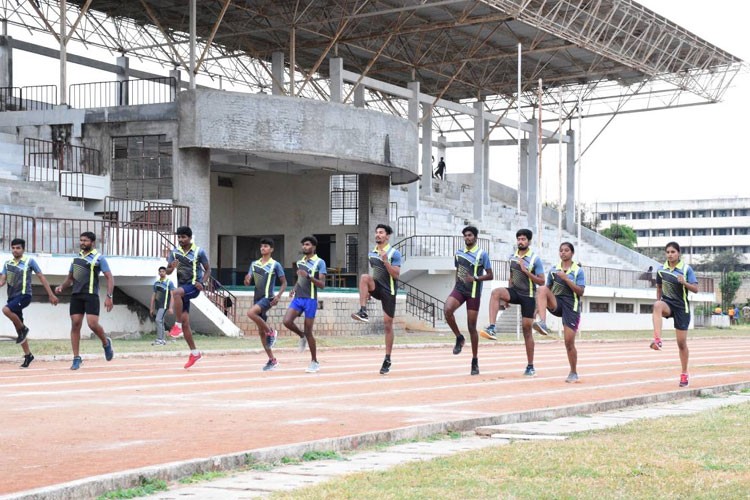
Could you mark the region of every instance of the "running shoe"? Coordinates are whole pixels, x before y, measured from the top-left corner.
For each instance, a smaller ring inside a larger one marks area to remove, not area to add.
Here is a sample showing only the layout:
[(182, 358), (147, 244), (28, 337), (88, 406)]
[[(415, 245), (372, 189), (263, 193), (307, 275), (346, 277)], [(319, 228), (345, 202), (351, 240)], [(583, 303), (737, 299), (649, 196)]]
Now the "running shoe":
[(463, 335), (459, 335), (456, 337), (456, 341), (453, 350), (453, 354), (456, 355), (460, 354), (465, 343), (465, 338)]
[(534, 367), (531, 365), (527, 365), (526, 370), (525, 368), (524, 376), (530, 377), (534, 377), (536, 374)]
[(382, 365), (380, 370), (380, 374), (385, 374), (389, 373), (391, 365), (391, 361), (386, 359), (385, 358)]
[(26, 339), (29, 332), (29, 331), (28, 327), (24, 326), (21, 330), (17, 332), (17, 335), (16, 344), (22, 344)]
[(686, 373), (682, 373), (680, 377), (679, 387), (688, 387), (689, 385), (689, 375)]
[(657, 337), (656, 336), (650, 345), (651, 349), (659, 351), (662, 350), (662, 346), (663, 346), (661, 339)]
[(271, 371), (275, 370), (278, 365), (277, 361), (274, 357), (273, 359), (269, 359), (262, 369), (264, 371)]
[(113, 359), (114, 355), (111, 338), (107, 338), (107, 344), (103, 347), (105, 355), (105, 357), (107, 361), (111, 361)]
[(153, 346), (165, 346), (166, 344), (166, 340), (160, 339), (156, 339), (155, 341), (150, 344)]
[(472, 360), (471, 367), (471, 371), (470, 373), (473, 377), (473, 375), (479, 375), (478, 360)]
[(300, 353), (304, 352), (307, 347), (307, 340), (305, 337), (301, 337), (303, 338), (300, 338), (297, 351)]
[(24, 360), (22, 364), (19, 366), (22, 368), (28, 368), (31, 363), (34, 359), (34, 358), (33, 354), (29, 353), (31, 354), (24, 355)]
[(317, 373), (320, 369), (320, 364), (316, 361), (311, 361), (310, 365), (309, 365), (305, 371), (307, 372), (305, 373)]
[(78, 370), (81, 366), (82, 362), (82, 358), (79, 356), (74, 356), (73, 361), (70, 369), (73, 370)]
[(567, 383), (577, 383), (579, 379), (578, 375), (574, 372), (570, 372), (565, 381)]
[(489, 325), (480, 331), (480, 336), (483, 338), (490, 340), (497, 340), (496, 332), (495, 329), (495, 325)]
[(369, 318), (367, 312), (363, 310), (359, 310), (358, 312), (354, 313), (351, 315), (352, 319), (353, 319), (360, 322), (365, 322), (365, 323), (369, 322)]
[(169, 332), (169, 336), (173, 338), (177, 338), (183, 335), (183, 331), (180, 325), (175, 324), (170, 330)]
[(199, 352), (197, 355), (195, 355), (191, 353), (188, 360), (184, 366), (185, 370), (193, 366), (196, 362), (202, 358), (202, 353)]
[(551, 332), (546, 324), (546, 322), (542, 321), (535, 321), (532, 326), (533, 326), (533, 329), (542, 335), (547, 336), (551, 335)]

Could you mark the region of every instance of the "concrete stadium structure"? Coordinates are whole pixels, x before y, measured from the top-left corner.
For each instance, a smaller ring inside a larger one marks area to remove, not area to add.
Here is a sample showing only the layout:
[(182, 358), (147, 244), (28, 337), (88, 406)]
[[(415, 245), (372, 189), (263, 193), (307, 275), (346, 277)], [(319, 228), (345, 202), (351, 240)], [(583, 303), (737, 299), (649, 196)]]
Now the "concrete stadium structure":
[[(633, 2), (504, 1), (394, 2), (393, 6), (336, 4), (324, 9), (311, 2), (297, 2), (298, 11), (280, 2), (180, 2), (175, 0), (32, 2), (16, 8), (4, 0), (7, 14), (0, 40), (0, 131), (4, 136), (2, 166), (10, 199), (2, 234), (5, 251), (23, 216), (31, 250), (68, 262), (80, 229), (96, 227), (105, 253), (123, 261), (120, 272), (131, 282), (121, 290), (140, 303), (148, 301), (149, 286), (177, 225), (190, 221), (198, 244), (207, 247), (217, 281), (198, 313), (199, 330), (236, 335), (237, 295), (219, 283), (235, 284), (257, 254), (258, 238), (271, 235), (277, 242), (275, 255), (288, 269), (296, 259), (300, 237), (314, 233), (322, 241), (318, 252), (336, 271), (339, 286), (366, 270), (366, 256), (376, 223), (411, 224), (412, 230), (395, 234), (392, 242), (437, 232), (435, 240), (409, 255), (403, 271), (408, 305), (422, 297), (436, 322), (442, 290), (450, 283), (450, 262), (459, 228), (469, 221), (483, 228), (493, 255), (507, 254), (517, 226), (531, 227), (544, 243), (540, 249), (547, 264), (557, 260), (555, 238), (577, 239), (580, 258), (592, 265), (633, 273), (654, 262), (580, 229), (576, 222), (576, 133), (541, 127), (537, 110), (544, 107), (547, 119), (654, 109), (719, 101), (742, 61)], [(566, 182), (562, 228), (553, 229), (559, 214), (544, 207), (538, 190), (543, 145), (564, 149)], [(80, 204), (77, 216), (52, 217), (41, 209), (24, 216), (11, 198), (30, 181), (52, 184), (57, 193)], [(59, 60), (59, 85), (13, 86), (13, 69), (19, 50)], [(473, 146), (475, 171), (464, 178), (431, 179), (431, 158), (447, 148)], [(511, 188), (489, 182), (490, 146), (518, 147), (519, 186)], [(114, 73), (113, 81), (69, 85), (69, 63)], [(624, 293), (646, 302), (653, 293), (628, 274), (627, 285), (603, 283), (602, 298)], [(443, 225), (425, 222), (449, 194), (458, 201)], [(74, 47), (122, 53), (113, 63), (75, 53)], [(162, 64), (163, 73), (155, 73), (134, 67), (139, 60)], [(47, 36), (47, 46), (24, 40), (24, 29)], [(58, 307), (56, 329), (40, 328), (56, 337), (65, 311)], [(420, 259), (427, 252), (442, 260), (437, 267)], [(515, 62), (519, 39), (524, 63), (522, 71)], [(150, 321), (141, 317), (134, 330), (149, 330)], [(425, 319), (417, 306), (408, 313)], [(559, 107), (559, 88), (566, 94)]]

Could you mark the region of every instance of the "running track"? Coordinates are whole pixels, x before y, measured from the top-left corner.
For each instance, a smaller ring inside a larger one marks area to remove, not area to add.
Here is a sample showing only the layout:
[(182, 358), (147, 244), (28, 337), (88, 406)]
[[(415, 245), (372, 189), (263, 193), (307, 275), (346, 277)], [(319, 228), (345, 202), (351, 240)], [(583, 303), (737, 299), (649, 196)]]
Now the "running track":
[[(470, 351), (468, 344), (459, 356), (452, 355), (450, 346), (394, 350), (392, 372), (386, 376), (378, 375), (383, 349), (324, 350), (318, 354), (323, 368), (319, 374), (305, 374), (309, 353), (279, 352), (280, 365), (275, 372), (261, 372), (265, 357), (259, 354), (228, 355), (208, 354), (191, 371), (182, 369), (185, 358), (117, 358), (109, 364), (102, 359), (86, 360), (80, 372), (70, 372), (69, 361), (35, 362), (29, 370), (19, 370), (15, 364), (0, 363), (0, 400), (2, 407), (0, 470), (0, 495), (96, 475), (162, 463), (426, 423), (496, 415), (511, 412), (674, 391), (678, 389), (679, 363), (675, 341), (666, 341), (662, 353), (647, 349), (648, 342), (578, 343), (580, 384), (564, 384), (569, 369), (562, 341), (536, 342), (536, 378), (524, 378), (525, 357), (523, 344), (480, 344), (480, 376), (469, 377)], [(750, 381), (750, 339), (691, 339), (691, 388)]]

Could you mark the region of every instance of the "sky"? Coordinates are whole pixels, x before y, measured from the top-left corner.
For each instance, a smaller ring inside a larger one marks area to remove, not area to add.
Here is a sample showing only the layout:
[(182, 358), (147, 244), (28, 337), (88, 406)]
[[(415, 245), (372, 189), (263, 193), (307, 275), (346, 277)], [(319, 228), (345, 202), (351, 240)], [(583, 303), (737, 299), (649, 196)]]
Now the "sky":
[[(750, 157), (744, 145), (748, 139), (744, 114), (750, 111), (750, 64), (736, 77), (721, 103), (617, 116), (581, 159), (582, 170), (580, 199), (587, 205), (609, 201), (634, 201), (668, 199), (697, 199), (733, 197), (750, 197), (750, 191), (742, 181), (750, 168)], [(750, 37), (747, 32), (750, 15), (750, 0), (640, 0), (641, 4), (745, 61), (750, 63)], [(58, 84), (57, 66), (49, 59), (31, 54), (14, 54), (14, 85)], [(490, 178), (513, 187), (517, 185), (517, 154), (513, 148), (492, 148), (490, 155)], [(555, 202), (557, 198), (558, 153), (546, 148), (543, 157), (543, 201)], [(449, 148), (445, 155), (449, 174), (470, 171), (473, 164), (470, 148)], [(113, 79), (111, 74), (69, 65), (69, 84)], [(582, 140), (585, 148), (605, 123), (600, 119), (583, 120)], [(76, 47), (72, 52), (113, 62), (116, 55)], [(164, 74), (163, 69), (133, 61), (130, 66)], [(42, 44), (50, 42), (37, 35), (30, 40)], [(41, 73), (28, 69), (45, 66), (51, 70)], [(10, 35), (28, 39), (27, 35), (16, 32)]]

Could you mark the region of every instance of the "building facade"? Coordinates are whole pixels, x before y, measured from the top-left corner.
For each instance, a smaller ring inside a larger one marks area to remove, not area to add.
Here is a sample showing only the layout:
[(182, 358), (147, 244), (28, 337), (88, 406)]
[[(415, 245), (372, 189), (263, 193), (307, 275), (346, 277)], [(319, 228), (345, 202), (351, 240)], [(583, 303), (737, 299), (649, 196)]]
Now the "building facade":
[(616, 223), (629, 226), (635, 230), (637, 237), (637, 247), (645, 253), (658, 257), (668, 242), (675, 241), (680, 244), (683, 257), (688, 263), (695, 264), (703, 262), (715, 254), (723, 252), (733, 252), (741, 255), (744, 263), (750, 263), (750, 198), (728, 198), (727, 199), (625, 202), (597, 203), (594, 210), (595, 219), (600, 221), (599, 230), (605, 229)]

